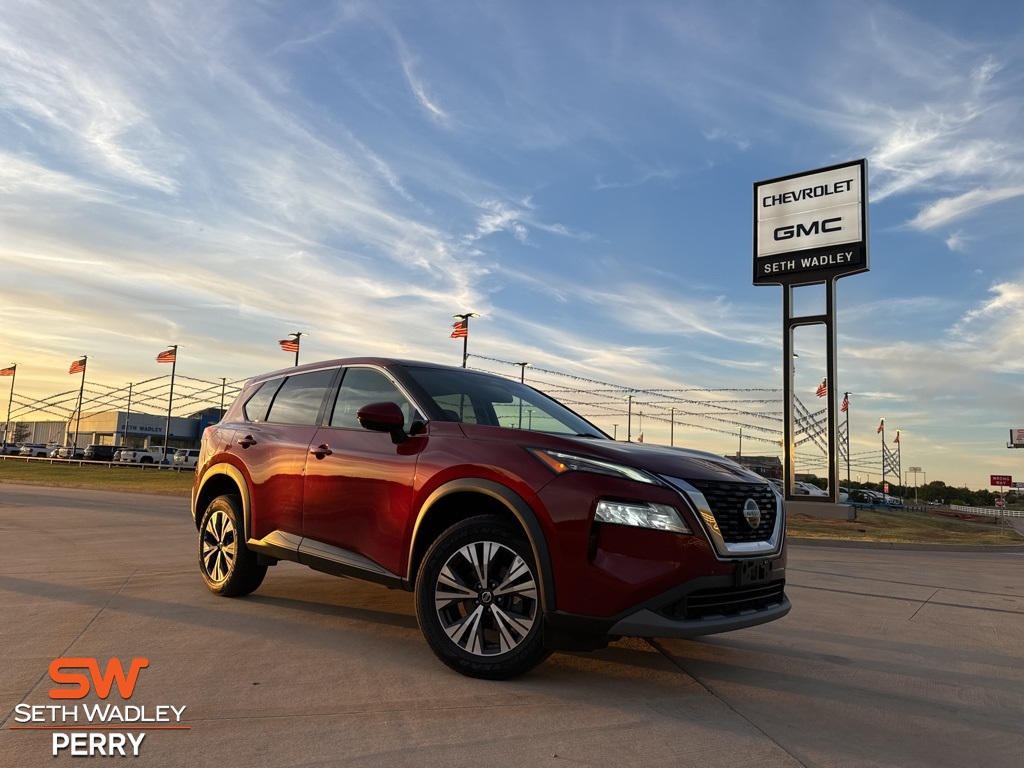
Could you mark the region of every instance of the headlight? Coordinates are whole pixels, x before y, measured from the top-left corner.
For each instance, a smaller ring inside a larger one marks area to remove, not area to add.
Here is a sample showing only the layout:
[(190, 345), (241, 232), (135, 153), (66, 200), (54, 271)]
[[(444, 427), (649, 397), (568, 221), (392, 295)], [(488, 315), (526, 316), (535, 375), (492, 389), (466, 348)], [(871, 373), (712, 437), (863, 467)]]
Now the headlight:
[(557, 474), (561, 474), (572, 471), (581, 471), (628, 479), (649, 484), (662, 485), (659, 480), (647, 472), (606, 460), (551, 450), (537, 449), (527, 449), (535, 456)]
[(598, 502), (595, 514), (595, 521), (682, 533), (692, 533), (683, 521), (678, 511), (674, 507), (657, 503), (602, 500)]

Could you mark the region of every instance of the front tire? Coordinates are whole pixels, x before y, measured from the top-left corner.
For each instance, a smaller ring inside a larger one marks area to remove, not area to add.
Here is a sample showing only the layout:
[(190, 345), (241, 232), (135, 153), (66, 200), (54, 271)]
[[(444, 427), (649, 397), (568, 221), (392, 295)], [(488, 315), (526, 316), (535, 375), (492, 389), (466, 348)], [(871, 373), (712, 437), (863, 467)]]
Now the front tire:
[(547, 658), (551, 652), (543, 646), (543, 619), (537, 570), (531, 548), (519, 529), (497, 516), (479, 516), (462, 521), (447, 529), (429, 549), (420, 567), (416, 584), (416, 614), (421, 631), (435, 655), (450, 668), (467, 676), (486, 679), (508, 679), (528, 672)]
[(213, 593), (227, 597), (242, 596), (255, 591), (263, 581), (268, 567), (257, 563), (256, 555), (245, 546), (243, 518), (239, 496), (223, 495), (212, 500), (203, 516), (199, 532), (199, 564), (204, 583)]

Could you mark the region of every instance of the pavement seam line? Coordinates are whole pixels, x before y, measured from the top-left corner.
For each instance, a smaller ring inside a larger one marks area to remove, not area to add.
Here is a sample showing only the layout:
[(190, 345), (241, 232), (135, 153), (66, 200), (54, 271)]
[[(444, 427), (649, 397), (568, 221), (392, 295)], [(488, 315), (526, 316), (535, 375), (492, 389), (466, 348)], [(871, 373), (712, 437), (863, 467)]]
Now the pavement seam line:
[(776, 746), (795, 761), (797, 765), (806, 768), (810, 768), (777, 740), (751, 720), (740, 712), (730, 703), (719, 695), (710, 687), (687, 670), (678, 660), (653, 638), (643, 638), (647, 643), (666, 658), (671, 665), (675, 666), (709, 694), (720, 702), (734, 714), (762, 735), (770, 742)]
[[(71, 640), (57, 658), (64, 657), (72, 646), (80, 639), (96, 620), (109, 606), (113, 601), (124, 589), (133, 577), (138, 573), (138, 569), (134, 569), (128, 576), (122, 584), (99, 609), (73, 640)], [(25, 694), (6, 717), (0, 720), (0, 729), (5, 726), (17, 709), (17, 706), (24, 703), (31, 694), (49, 673), (43, 673), (39, 677), (29, 688)]]
[[(832, 588), (793, 584), (788, 584), (786, 588), (804, 589), (848, 595), (852, 595), (912, 603), (917, 602), (923, 605), (931, 600), (934, 595), (926, 599), (871, 593), (859, 592)], [(938, 606), (1015, 615), (1024, 615), (1024, 611), (1000, 608), (939, 601), (930, 604)], [(945, 591), (945, 588), (939, 588), (936, 593), (940, 591)]]
[(908, 622), (913, 621), (916, 616), (943, 588), (936, 588), (936, 590), (927, 598), (923, 601), (921, 603), (911, 616), (907, 620)]

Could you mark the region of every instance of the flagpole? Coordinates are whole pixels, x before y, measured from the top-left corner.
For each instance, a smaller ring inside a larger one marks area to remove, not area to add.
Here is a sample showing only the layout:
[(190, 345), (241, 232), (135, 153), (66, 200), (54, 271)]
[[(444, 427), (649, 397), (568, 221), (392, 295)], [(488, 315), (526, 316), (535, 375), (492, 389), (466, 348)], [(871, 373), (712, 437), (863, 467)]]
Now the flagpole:
[(465, 333), (462, 337), (464, 341), (462, 367), (466, 369), (468, 360), (468, 347), (469, 319), (472, 317), (479, 317), (479, 315), (475, 313), (454, 314), (453, 317), (461, 320), (464, 324)]
[(14, 364), (10, 367), (13, 369), (9, 400), (5, 425), (3, 445), (6, 449), (8, 438), (13, 399), (13, 393), (16, 377), (16, 372), (17, 364)]
[(169, 345), (169, 349), (173, 351), (172, 364), (172, 369), (169, 394), (167, 415), (165, 423), (165, 436), (163, 450), (164, 448), (162, 463), (166, 463), (167, 459), (167, 452), (170, 433), (170, 426), (176, 366), (176, 351), (179, 345)]
[(88, 356), (82, 356), (83, 365), (82, 370), (82, 375), (78, 400), (75, 432), (75, 436), (73, 442), (71, 459), (76, 458), (77, 448), (77, 440), (79, 435), (81, 411), (84, 389), (84, 383), (86, 375), (87, 363)]
[(295, 359), (294, 364), (297, 367), (299, 364), (299, 357), (301, 342), (301, 337), (303, 333), (299, 332), (294, 334), (296, 341)]

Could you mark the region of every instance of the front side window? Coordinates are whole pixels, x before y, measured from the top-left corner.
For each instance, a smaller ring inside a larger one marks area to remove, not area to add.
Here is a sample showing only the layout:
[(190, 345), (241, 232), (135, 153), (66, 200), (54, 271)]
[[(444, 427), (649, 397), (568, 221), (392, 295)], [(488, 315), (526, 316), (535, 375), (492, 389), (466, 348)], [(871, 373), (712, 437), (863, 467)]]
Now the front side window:
[(426, 392), (442, 411), (446, 420), (560, 434), (606, 437), (601, 431), (554, 400), (516, 381), (473, 372), (411, 367), (406, 371)]
[(325, 396), (332, 383), (336, 369), (326, 369), (287, 377), (274, 398), (265, 421), (272, 423), (304, 425), (315, 425)]
[(360, 428), (357, 417), (358, 411), (370, 403), (393, 402), (399, 406), (405, 416), (405, 424), (409, 426), (416, 416), (415, 408), (405, 396), (389, 378), (379, 371), (368, 368), (350, 368), (345, 372), (333, 410), (330, 421), (331, 427), (352, 428)]

